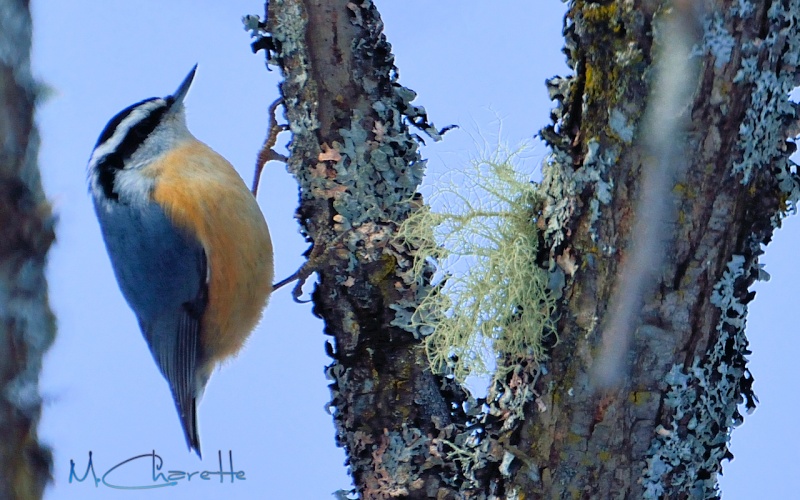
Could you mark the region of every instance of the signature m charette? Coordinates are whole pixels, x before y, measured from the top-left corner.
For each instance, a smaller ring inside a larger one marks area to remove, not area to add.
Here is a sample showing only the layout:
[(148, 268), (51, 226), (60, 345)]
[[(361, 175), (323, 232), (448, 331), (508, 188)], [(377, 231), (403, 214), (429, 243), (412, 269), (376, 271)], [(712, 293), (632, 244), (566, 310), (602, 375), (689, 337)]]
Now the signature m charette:
[[(218, 451), (219, 465), (218, 470), (197, 470), (193, 471), (175, 470), (164, 470), (164, 460), (154, 450), (150, 453), (139, 455), (126, 459), (114, 465), (99, 476), (95, 470), (93, 452), (88, 451), (88, 461), (82, 477), (75, 472), (76, 465), (74, 460), (70, 459), (70, 466), (69, 483), (77, 482), (81, 483), (88, 479), (90, 475), (95, 487), (104, 486), (117, 489), (148, 489), (177, 486), (184, 482), (195, 482), (208, 481), (218, 478), (220, 483), (224, 483), (226, 479), (231, 483), (246, 480), (245, 470), (234, 470), (232, 451), (229, 451), (227, 469), (223, 466), (222, 451)], [(151, 477), (145, 478), (138, 484), (118, 484), (115, 479), (128, 466), (135, 462), (150, 458), (151, 462)]]

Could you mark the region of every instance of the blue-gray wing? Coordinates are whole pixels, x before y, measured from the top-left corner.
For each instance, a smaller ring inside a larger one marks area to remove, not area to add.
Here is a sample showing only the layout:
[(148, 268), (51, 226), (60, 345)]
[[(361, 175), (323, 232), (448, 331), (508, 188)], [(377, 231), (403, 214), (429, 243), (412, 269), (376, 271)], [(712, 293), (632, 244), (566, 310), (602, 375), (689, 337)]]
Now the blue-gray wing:
[(94, 204), (109, 255), (121, 291), (138, 318), (140, 327), (156, 363), (170, 386), (189, 447), (200, 452), (196, 413), (198, 390), (196, 386), (196, 373), (200, 357), (200, 337), (201, 319), (207, 303), (207, 261), (204, 249), (196, 238), (173, 225), (159, 206), (153, 203), (142, 206), (134, 206), (116, 202), (101, 201)]

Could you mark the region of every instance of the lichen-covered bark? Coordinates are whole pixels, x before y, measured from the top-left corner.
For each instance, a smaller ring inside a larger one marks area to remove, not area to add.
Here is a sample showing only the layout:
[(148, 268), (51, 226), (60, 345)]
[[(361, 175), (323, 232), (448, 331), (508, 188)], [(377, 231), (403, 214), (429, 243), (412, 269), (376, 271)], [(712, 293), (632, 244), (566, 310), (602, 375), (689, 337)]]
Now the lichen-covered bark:
[(269, 49), (271, 61), (285, 73), (281, 91), (292, 136), (289, 170), (299, 182), (301, 203), (296, 214), (305, 235), (314, 246), (312, 255), (317, 261), (318, 283), (313, 293), (314, 313), (325, 320), (325, 333), (333, 338), (329, 350), (334, 361), (327, 369), (333, 397), (330, 406), (335, 421), (337, 442), (346, 449), (356, 489), (364, 498), (433, 497), (448, 498), (447, 482), (457, 475), (457, 466), (445, 461), (445, 450), (440, 438), (452, 433), (461, 408), (450, 408), (458, 390), (430, 373), (418, 335), (405, 328), (422, 292), (409, 271), (414, 255), (395, 240), (397, 227), (413, 207), (413, 196), (425, 170), (416, 139), (409, 131), (410, 122), (435, 137), (439, 133), (428, 125), (424, 110), (411, 104), (415, 94), (397, 83), (391, 48), (382, 34), (382, 23), (375, 7), (370, 1), (274, 0), (268, 4), (267, 22), (255, 46)]
[(33, 117), (36, 92), (36, 86), (30, 71), (31, 21), (27, 0), (0, 0), (0, 499), (34, 499), (42, 497), (45, 486), (50, 479), (51, 457), (49, 450), (38, 442), (36, 428), (40, 417), (41, 401), (38, 390), (38, 379), (44, 353), (53, 340), (55, 328), (53, 315), (49, 309), (44, 269), (46, 254), (54, 238), (54, 220), (41, 186), (37, 164), (39, 140)]
[(662, 239), (670, 249), (651, 293), (645, 295), (640, 324), (627, 357), (628, 377), (613, 390), (599, 390), (592, 375), (614, 288), (633, 241), (634, 203), (641, 190), (642, 152), (642, 118), (652, 91), (653, 63), (663, 39), (664, 19), (692, 2), (661, 3), (626, 0), (603, 2), (572, 1), (565, 26), (567, 54), (576, 74), (549, 82), (558, 103), (554, 124), (541, 133), (554, 150), (542, 187), (550, 199), (543, 211), (550, 262), (558, 264), (568, 275), (556, 344), (537, 383), (538, 405), (527, 405), (528, 416), (511, 443), (526, 455), (507, 487), (530, 496), (576, 498), (716, 498), (718, 477), (732, 427), (742, 422), (737, 404), (752, 405), (751, 378), (746, 369), (747, 341), (743, 333), (748, 302), (754, 297), (747, 289), (759, 276), (758, 258), (784, 213), (798, 198), (798, 181), (787, 160), (794, 147), (786, 141), (796, 108), (786, 98), (797, 81), (796, 64), (800, 48), (797, 1), (753, 2), (713, 1), (696, 17), (700, 34), (692, 56), (700, 67), (699, 77), (685, 83), (695, 90), (692, 106), (673, 111), (687, 115), (688, 130), (673, 137), (684, 145), (685, 175), (672, 189), (677, 216)]
[[(415, 94), (396, 83), (390, 48), (383, 37), (379, 17), (371, 1), (273, 0), (256, 44), (286, 75), (281, 89), (292, 134), (290, 169), (300, 184), (299, 222), (313, 246), (319, 280), (312, 299), (332, 338), (330, 375), (338, 442), (346, 448), (358, 493), (365, 498), (714, 498), (730, 432), (742, 419), (737, 404), (754, 405), (744, 329), (751, 284), (762, 276), (757, 260), (776, 227), (800, 197), (799, 181), (787, 157), (795, 148), (787, 140), (797, 109), (786, 97), (798, 80), (800, 0), (767, 1), (721, 0), (700, 3), (635, 0), (571, 1), (565, 25), (566, 53), (574, 74), (547, 82), (557, 106), (542, 136), (552, 148), (541, 189), (545, 201), (537, 225), (542, 231), (539, 260), (551, 273), (552, 292), (560, 299), (559, 321), (544, 363), (507, 355), (500, 362), (505, 368), (484, 403), (488, 411), (480, 413), (451, 382), (430, 374), (409, 318), (427, 287), (408, 274), (415, 249), (396, 244), (396, 227), (414, 207), (412, 199), (424, 167), (408, 122), (436, 136), (422, 109), (409, 104)], [(672, 190), (675, 217), (664, 226), (663, 243), (669, 250), (643, 293), (621, 383), (603, 388), (593, 376), (613, 296), (637, 238), (635, 205), (642, 191), (643, 164), (654, 161), (643, 137), (644, 117), (653, 98), (654, 65), (665, 45), (666, 20), (679, 14), (697, 35), (690, 55), (697, 70), (683, 76), (692, 102), (674, 111), (687, 128), (670, 132), (683, 151), (685, 171)]]

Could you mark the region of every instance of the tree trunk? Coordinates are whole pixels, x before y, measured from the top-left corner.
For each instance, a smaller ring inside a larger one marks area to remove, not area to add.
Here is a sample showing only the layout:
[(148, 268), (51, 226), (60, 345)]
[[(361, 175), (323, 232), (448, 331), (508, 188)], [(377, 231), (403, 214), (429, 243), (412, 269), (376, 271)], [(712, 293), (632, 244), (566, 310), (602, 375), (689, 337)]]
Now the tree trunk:
[[(425, 167), (409, 123), (437, 137), (422, 109), (411, 104), (414, 93), (396, 83), (392, 56), (375, 6), (369, 1), (273, 0), (255, 48), (266, 48), (269, 60), (285, 73), (281, 89), (292, 136), (289, 169), (300, 185), (298, 219), (314, 250), (310, 253), (320, 279), (313, 295), (315, 313), (325, 320), (327, 334), (332, 336), (332, 407), (338, 443), (346, 448), (357, 491), (364, 498), (712, 498), (718, 496), (717, 479), (732, 428), (742, 422), (738, 404), (754, 405), (744, 329), (751, 284), (760, 277), (758, 256), (785, 214), (796, 207), (800, 185), (788, 157), (795, 147), (787, 141), (797, 112), (786, 96), (798, 81), (800, 0), (753, 2), (711, 0), (702, 13), (690, 1), (571, 1), (565, 24), (566, 52), (575, 74), (547, 82), (556, 104), (552, 125), (541, 132), (552, 149), (540, 191), (546, 201), (536, 224), (542, 228), (541, 266), (562, 279), (553, 293), (560, 297), (556, 338), (545, 360), (504, 356), (508, 375), (496, 380), (487, 400), (489, 416), (472, 422), (463, 411), (466, 395), (449, 378), (430, 374), (420, 343), (425, 333), (411, 327), (410, 316), (430, 285), (409, 274), (415, 249), (396, 243), (396, 228), (421, 201), (412, 199)], [(663, 206), (654, 219), (649, 203)]]
[(54, 218), (41, 186), (37, 163), (39, 140), (33, 117), (37, 86), (30, 71), (31, 19), (27, 0), (0, 0), (0, 125), (0, 259), (0, 437), (0, 499), (33, 499), (42, 497), (45, 486), (51, 478), (51, 455), (49, 449), (38, 443), (36, 430), (41, 410), (38, 381), (44, 353), (54, 339), (55, 323), (48, 302), (44, 268), (47, 252), (54, 238)]
[(331, 402), (338, 443), (347, 449), (351, 470), (362, 496), (373, 498), (436, 495), (445, 477), (455, 474), (455, 466), (445, 463), (432, 440), (452, 423), (451, 407), (442, 390), (443, 381), (430, 373), (417, 337), (404, 328), (421, 292), (409, 277), (413, 255), (395, 242), (396, 229), (412, 208), (412, 198), (423, 175), (424, 162), (404, 120), (412, 120), (427, 129), (425, 111), (410, 104), (414, 92), (397, 85), (391, 54), (375, 7), (367, 3), (360, 6), (343, 1), (289, 1), (270, 2), (268, 24), (272, 43), (280, 49), (272, 55), (286, 75), (281, 90), (293, 138), (289, 168), (300, 184), (300, 205), (296, 216), (322, 264), (317, 268), (318, 284), (313, 294), (314, 313), (326, 320), (325, 332), (334, 338), (330, 350), (334, 361), (327, 369), (334, 398)]
[[(555, 152), (543, 185), (551, 200), (545, 216), (551, 257), (557, 262), (569, 262), (579, 269), (563, 291), (566, 300), (559, 325), (559, 340), (537, 385), (545, 410), (524, 420), (516, 446), (526, 454), (525, 472), (514, 475), (513, 483), (520, 491), (552, 497), (615, 498), (712, 498), (718, 496), (717, 480), (732, 428), (743, 421), (736, 405), (753, 406), (752, 379), (746, 369), (747, 342), (744, 331), (747, 306), (755, 294), (747, 289), (760, 275), (758, 258), (781, 219), (798, 200), (798, 180), (787, 159), (795, 147), (786, 141), (796, 111), (787, 94), (797, 83), (796, 65), (800, 43), (796, 22), (799, 2), (716, 2), (707, 12), (692, 12), (693, 2), (675, 2), (671, 12), (662, 5), (634, 2), (589, 3), (575, 1), (570, 9), (565, 32), (570, 63), (577, 73), (569, 79), (550, 83), (560, 103), (556, 125), (542, 132)], [(669, 30), (684, 29), (691, 38), (687, 55), (697, 70), (681, 76), (690, 93), (685, 107), (666, 111), (685, 117), (685, 130), (658, 129), (671, 117), (660, 115), (653, 120), (652, 133), (680, 145), (678, 161), (686, 163), (683, 178), (670, 184), (675, 215), (658, 238), (671, 248), (653, 274), (654, 284), (642, 298), (640, 319), (626, 358), (630, 368), (625, 380), (612, 390), (598, 391), (592, 372), (611, 310), (615, 289), (625, 285), (623, 268), (643, 234), (636, 232), (634, 203), (643, 190), (642, 172), (653, 159), (641, 145), (650, 107), (662, 96), (653, 85), (657, 60), (669, 49)]]

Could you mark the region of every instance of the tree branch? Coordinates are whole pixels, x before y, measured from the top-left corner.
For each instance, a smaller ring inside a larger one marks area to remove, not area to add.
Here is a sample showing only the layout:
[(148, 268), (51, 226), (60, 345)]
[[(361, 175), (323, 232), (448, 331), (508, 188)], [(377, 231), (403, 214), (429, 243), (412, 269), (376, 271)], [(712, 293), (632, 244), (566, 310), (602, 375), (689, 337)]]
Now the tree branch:
[(46, 255), (55, 237), (54, 231), (55, 221), (43, 191), (37, 164), (39, 136), (33, 119), (37, 87), (30, 70), (31, 18), (27, 1), (5, 1), (0, 8), (2, 19), (0, 33), (0, 131), (0, 426), (0, 498), (31, 500), (41, 498), (46, 486), (51, 480), (52, 458), (50, 449), (38, 441), (37, 430), (42, 404), (38, 386), (43, 356), (55, 337), (55, 320), (49, 307), (45, 271)]
[(410, 104), (416, 94), (398, 84), (390, 47), (382, 34), (382, 23), (372, 2), (272, 0), (266, 27), (277, 49), (267, 56), (281, 67), (285, 77), (281, 90), (293, 136), (288, 167), (300, 185), (300, 206), (296, 214), (304, 233), (319, 251), (314, 268), (320, 278), (313, 294), (314, 312), (325, 320), (325, 333), (333, 337), (332, 363), (328, 368), (338, 443), (345, 447), (357, 490), (363, 498), (423, 497), (441, 491), (445, 496), (458, 472), (456, 465), (444, 461), (444, 438), (452, 435), (464, 419), (462, 409), (453, 410), (449, 402), (465, 393), (429, 371), (420, 338), (407, 321), (428, 285), (418, 282), (410, 269), (415, 251), (396, 242), (397, 227), (412, 211), (411, 201), (425, 169), (414, 136), (408, 131), (408, 122), (437, 133), (428, 123), (423, 109)]

